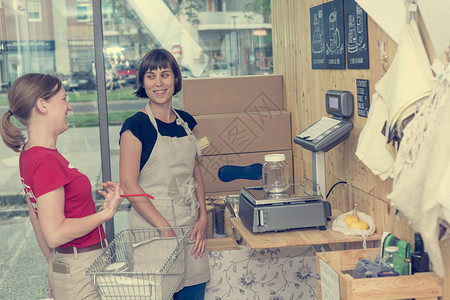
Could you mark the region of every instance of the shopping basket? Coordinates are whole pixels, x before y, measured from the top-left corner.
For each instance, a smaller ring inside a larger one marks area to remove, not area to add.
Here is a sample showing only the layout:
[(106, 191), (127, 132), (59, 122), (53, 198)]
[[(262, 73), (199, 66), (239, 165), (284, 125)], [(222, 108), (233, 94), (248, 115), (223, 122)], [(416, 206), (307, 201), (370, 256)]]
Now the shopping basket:
[(190, 227), (169, 227), (171, 228), (147, 229), (127, 229), (119, 232), (113, 240), (87, 270), (93, 284), (98, 291), (102, 299), (114, 300), (123, 299), (150, 299), (154, 300), (171, 299), (186, 270), (184, 250), (188, 241), (190, 231)]

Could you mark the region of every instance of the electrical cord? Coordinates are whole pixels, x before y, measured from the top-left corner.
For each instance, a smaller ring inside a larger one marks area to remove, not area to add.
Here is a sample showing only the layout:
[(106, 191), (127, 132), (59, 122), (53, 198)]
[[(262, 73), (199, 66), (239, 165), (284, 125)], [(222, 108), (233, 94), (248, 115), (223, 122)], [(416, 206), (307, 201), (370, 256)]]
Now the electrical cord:
[(336, 183), (331, 187), (326, 196), (326, 200), (327, 199), (329, 195), (335, 186), (342, 183), (347, 184), (347, 182), (345, 181), (340, 181)]

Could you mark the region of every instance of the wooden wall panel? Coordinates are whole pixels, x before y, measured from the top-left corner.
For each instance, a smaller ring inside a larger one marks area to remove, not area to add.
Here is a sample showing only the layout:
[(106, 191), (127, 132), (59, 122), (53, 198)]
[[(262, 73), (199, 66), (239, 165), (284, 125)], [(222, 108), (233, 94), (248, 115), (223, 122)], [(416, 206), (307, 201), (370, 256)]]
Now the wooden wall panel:
[[(329, 1), (319, 0), (272, 0), (274, 73), (283, 75), (284, 81), (286, 108), (291, 112), (292, 124), (292, 138), (323, 116), (327, 116), (324, 98), (325, 92), (330, 89), (349, 90), (356, 98), (356, 79), (369, 79), (371, 99), (374, 92), (374, 87), (377, 81), (382, 78), (395, 56), (397, 44), (368, 16), (370, 70), (315, 70), (311, 69), (310, 24), (310, 8)], [(347, 185), (341, 184), (335, 187), (329, 198), (332, 207), (347, 211), (351, 209), (356, 201), (359, 208), (373, 217), (379, 231), (389, 231), (403, 239), (412, 242), (414, 230), (409, 226), (407, 219), (399, 220), (386, 197), (392, 189), (392, 180), (383, 181), (373, 174), (355, 155), (359, 135), (365, 124), (367, 119), (357, 115), (355, 98), (355, 114), (350, 120), (355, 125), (347, 140), (325, 154), (326, 166), (326, 191), (336, 182), (342, 180), (347, 181)], [(301, 182), (303, 177), (311, 178), (311, 152), (293, 143), (295, 181)], [(429, 55), (433, 53), (427, 33), (420, 16), (417, 14), (418, 23)], [(443, 245), (443, 253), (445, 253), (446, 273), (450, 274), (450, 242)], [(444, 299), (450, 299), (450, 292), (448, 288)], [(382, 56), (386, 57), (386, 64), (382, 65)], [(449, 282), (450, 275), (447, 275), (444, 282)], [(383, 44), (384, 52), (380, 50), (380, 44)]]
[[(323, 0), (298, 1), (292, 0), (272, 0), (273, 35), (274, 47), (274, 73), (283, 75), (284, 81), (286, 108), (291, 111), (292, 125), (292, 139), (297, 134), (322, 117), (327, 116), (324, 99), (326, 91), (330, 89), (348, 90), (356, 97), (356, 79), (368, 79), (370, 84), (370, 94), (374, 94), (374, 85), (384, 74), (395, 54), (398, 45), (368, 16), (370, 70), (312, 70), (311, 65), (310, 34), (310, 21), (309, 8), (327, 2)], [(354, 126), (349, 138), (339, 145), (325, 154), (326, 164), (326, 191), (336, 182), (342, 180), (348, 182), (349, 195), (355, 194), (352, 190), (357, 189), (371, 196), (378, 201), (387, 203), (386, 195), (391, 191), (392, 180), (383, 181), (376, 176), (356, 157), (355, 153), (359, 135), (367, 119), (356, 114), (351, 119)], [(295, 144), (293, 147), (295, 167), (294, 173), (297, 181), (301, 181), (303, 177), (311, 178), (311, 152)], [(378, 49), (381, 42), (384, 47), (384, 55), (388, 57), (387, 65), (383, 67), (381, 60), (382, 52)], [(346, 209), (353, 207), (353, 200), (340, 201)]]

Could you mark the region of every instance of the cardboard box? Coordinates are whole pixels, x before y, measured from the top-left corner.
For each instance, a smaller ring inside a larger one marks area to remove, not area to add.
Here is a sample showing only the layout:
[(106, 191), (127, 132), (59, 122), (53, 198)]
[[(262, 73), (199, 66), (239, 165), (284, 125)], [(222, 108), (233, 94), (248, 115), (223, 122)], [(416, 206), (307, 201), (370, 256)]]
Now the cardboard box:
[(258, 186), (262, 185), (262, 180), (257, 180), (239, 179), (228, 182), (222, 182), (218, 177), (218, 172), (221, 167), (226, 165), (241, 166), (246, 166), (258, 163), (264, 164), (264, 156), (268, 154), (274, 154), (276, 153), (285, 154), (286, 158), (286, 163), (288, 164), (291, 178), (290, 182), (294, 182), (293, 178), (292, 151), (290, 150), (283, 151), (263, 152), (236, 154), (222, 154), (205, 156), (201, 156), (199, 159), (200, 165), (206, 193), (238, 192), (239, 194), (241, 188), (246, 187)]
[(284, 99), (282, 75), (265, 75), (263, 76), (241, 76), (221, 78), (184, 79), (183, 84), (182, 95), (183, 109), (193, 115), (197, 115), (257, 112), (284, 110)]
[(241, 153), (284, 150), (288, 150), (292, 149), (290, 112), (284, 111), (269, 111), (271, 112), (228, 114), (204, 115), (195, 117), (198, 123), (194, 131), (197, 138), (209, 137), (210, 145), (202, 151), (202, 155), (209, 155)]

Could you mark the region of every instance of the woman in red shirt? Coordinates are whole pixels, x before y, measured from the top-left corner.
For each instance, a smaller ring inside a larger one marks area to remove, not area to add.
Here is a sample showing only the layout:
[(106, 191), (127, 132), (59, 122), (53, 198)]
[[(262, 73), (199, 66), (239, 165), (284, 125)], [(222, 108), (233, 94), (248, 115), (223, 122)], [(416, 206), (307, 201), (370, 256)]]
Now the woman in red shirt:
[[(8, 91), (10, 109), (3, 115), (0, 129), (3, 140), (8, 147), (20, 154), (19, 164), (20, 174), (30, 213), (29, 216), (39, 245), (49, 263), (49, 278), (56, 299), (100, 299), (85, 271), (99, 255), (105, 245), (105, 233), (101, 224), (112, 218), (121, 202), (121, 189), (119, 183), (108, 182), (101, 185), (107, 190), (98, 192), (106, 198), (101, 211), (97, 212), (91, 192), (91, 185), (88, 177), (74, 167), (58, 152), (56, 146), (58, 135), (68, 130), (67, 115), (72, 108), (66, 99), (66, 94), (60, 80), (54, 76), (41, 74), (27, 74), (17, 79)], [(12, 115), (27, 127), (28, 139), (26, 140), (20, 129), (10, 122)]]

